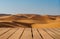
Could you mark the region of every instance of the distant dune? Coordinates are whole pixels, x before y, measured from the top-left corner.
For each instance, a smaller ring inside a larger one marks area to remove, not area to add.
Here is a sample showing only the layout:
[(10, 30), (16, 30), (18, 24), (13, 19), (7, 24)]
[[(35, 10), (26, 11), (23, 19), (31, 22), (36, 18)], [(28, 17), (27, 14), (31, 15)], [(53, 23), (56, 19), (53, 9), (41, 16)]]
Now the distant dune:
[(43, 15), (31, 14), (18, 14), (14, 15), (8, 14), (0, 14), (0, 27), (24, 27), (37, 28), (47, 28), (60, 27), (60, 15)]

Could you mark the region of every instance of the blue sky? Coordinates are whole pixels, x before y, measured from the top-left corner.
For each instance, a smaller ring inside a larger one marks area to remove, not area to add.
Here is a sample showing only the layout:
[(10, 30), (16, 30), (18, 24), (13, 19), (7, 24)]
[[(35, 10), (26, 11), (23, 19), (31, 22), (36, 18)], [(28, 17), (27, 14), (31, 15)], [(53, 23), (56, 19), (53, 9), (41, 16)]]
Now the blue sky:
[(59, 15), (60, 13), (60, 0), (0, 0), (0, 14), (5, 14), (3, 13), (8, 14), (44, 14), (42, 15), (47, 14), (53, 14), (51, 15), (55, 14), (53, 15)]

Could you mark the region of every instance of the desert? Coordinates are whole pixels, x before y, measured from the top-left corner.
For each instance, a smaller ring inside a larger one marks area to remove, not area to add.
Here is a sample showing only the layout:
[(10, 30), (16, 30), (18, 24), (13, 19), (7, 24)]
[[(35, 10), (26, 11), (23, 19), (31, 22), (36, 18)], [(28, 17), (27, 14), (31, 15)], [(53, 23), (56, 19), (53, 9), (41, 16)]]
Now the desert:
[[(0, 16), (0, 25), (2, 28), (3, 26), (1, 26), (1, 25), (8, 25), (9, 26), (12, 25), (11, 27), (13, 27), (14, 25), (18, 25), (14, 27), (22, 27), (23, 26), (23, 27), (27, 27), (28, 26), (29, 27), (30, 26), (31, 28), (42, 28), (45, 27), (45, 28), (54, 28), (54, 27), (57, 28), (60, 27), (60, 15), (37, 15), (37, 14), (16, 14), (16, 15), (8, 15), (8, 14), (7, 15), (6, 14), (5, 15), (4, 14), (1, 14), (1, 16)], [(21, 24), (19, 25), (19, 23)], [(21, 26), (21, 25), (23, 25)], [(14, 23), (15, 23), (15, 24)], [(25, 26), (24, 26), (25, 25)]]

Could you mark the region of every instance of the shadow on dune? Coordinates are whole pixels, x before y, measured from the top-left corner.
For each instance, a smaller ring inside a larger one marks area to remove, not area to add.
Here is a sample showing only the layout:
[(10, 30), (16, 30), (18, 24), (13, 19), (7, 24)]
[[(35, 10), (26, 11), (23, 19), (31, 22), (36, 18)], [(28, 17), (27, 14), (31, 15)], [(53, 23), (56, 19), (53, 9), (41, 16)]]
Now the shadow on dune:
[(14, 27), (10, 25), (2, 24), (0, 22), (0, 28), (14, 28)]
[(12, 28), (19, 27), (28, 28), (32, 28), (31, 25), (32, 24), (24, 23), (18, 22), (12, 21), (14, 22), (0, 22), (0, 28), (3, 27), (8, 27)]
[(13, 21), (13, 23), (23, 25), (25, 27), (33, 28), (31, 26), (31, 23), (27, 23), (19, 22)]

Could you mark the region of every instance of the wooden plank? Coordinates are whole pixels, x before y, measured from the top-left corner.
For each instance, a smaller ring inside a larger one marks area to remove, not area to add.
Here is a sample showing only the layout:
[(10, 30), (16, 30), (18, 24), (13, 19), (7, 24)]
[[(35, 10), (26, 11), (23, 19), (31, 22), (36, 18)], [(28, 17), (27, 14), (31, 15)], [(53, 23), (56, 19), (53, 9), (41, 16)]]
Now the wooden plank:
[(1, 31), (9, 28), (0, 28), (0, 32)]
[(51, 28), (48, 29), (50, 30), (56, 34), (60, 36), (60, 32), (58, 32)]
[(60, 30), (60, 28), (55, 28), (58, 30)]
[(23, 34), (22, 35), (21, 39), (32, 39), (31, 28), (25, 28), (25, 30)]
[(56, 29), (57, 28), (53, 28), (55, 31), (60, 32), (60, 30)]
[(7, 29), (3, 28), (4, 29), (0, 31), (0, 36), (9, 31), (11, 29), (9, 28), (5, 28)]
[(16, 27), (15, 29), (13, 28), (14, 29), (10, 28), (13, 30), (10, 30), (6, 33), (1, 36), (0, 35), (0, 39), (6, 39), (13, 34), (14, 34), (14, 33), (17, 29)]
[(53, 39), (51, 36), (42, 29), (38, 29), (40, 33), (43, 37), (43, 39)]
[(21, 35), (24, 29), (25, 28), (21, 28), (18, 30), (10, 37), (7, 39), (19, 39), (19, 38)]
[(60, 36), (57, 35), (51, 31), (47, 29), (45, 29), (47, 33), (48, 32), (54, 39), (60, 39)]
[(32, 28), (33, 35), (33, 39), (42, 39), (42, 38), (38, 32), (36, 28), (34, 28), (33, 30)]

